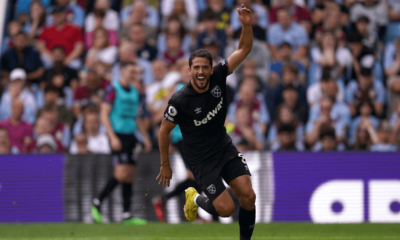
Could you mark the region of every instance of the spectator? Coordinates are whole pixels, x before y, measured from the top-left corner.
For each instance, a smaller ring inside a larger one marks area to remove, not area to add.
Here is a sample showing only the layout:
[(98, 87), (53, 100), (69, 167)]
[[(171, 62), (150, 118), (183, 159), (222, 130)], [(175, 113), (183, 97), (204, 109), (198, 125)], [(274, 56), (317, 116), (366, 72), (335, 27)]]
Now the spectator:
[(379, 119), (374, 116), (373, 115), (374, 107), (372, 102), (368, 99), (364, 99), (358, 104), (357, 108), (357, 112), (359, 116), (355, 118), (352, 122), (350, 126), (349, 133), (350, 137), (349, 141), (349, 145), (352, 146), (355, 142), (357, 129), (362, 122), (369, 121), (375, 129), (377, 129), (380, 123)]
[(236, 117), (234, 123), (234, 131), (231, 135), (232, 137), (232, 141), (237, 147), (238, 151), (255, 150), (259, 150), (263, 149), (264, 141), (264, 136), (258, 128), (258, 125), (253, 123), (250, 117), (250, 106), (244, 105), (240, 105), (236, 110), (235, 115)]
[(332, 126), (331, 124), (323, 124), (325, 125), (321, 125), (320, 136), (319, 135), (320, 144), (317, 144), (317, 147), (314, 147), (314, 151), (339, 151), (344, 150), (339, 147), (336, 136), (335, 135), (335, 130)]
[(380, 0), (364, 0), (364, 2), (360, 2), (353, 5), (350, 10), (350, 20), (353, 24), (358, 20), (360, 16), (367, 16), (369, 20), (369, 32), (378, 35), (380, 39), (384, 39), (387, 24), (389, 20), (389, 16), (388, 15), (387, 10), (384, 5), (380, 4)]
[(308, 62), (306, 58), (307, 54), (307, 46), (309, 42), (307, 33), (304, 28), (300, 25), (296, 23), (291, 20), (289, 11), (282, 8), (277, 11), (278, 22), (271, 25), (268, 31), (267, 37), (269, 46), (274, 60), (279, 58), (277, 50), (278, 46), (285, 42), (287, 42), (291, 44), (294, 50), (293, 59), (302, 62), (303, 64)]
[(122, 62), (132, 62), (134, 63), (141, 68), (141, 78), (145, 86), (146, 85), (150, 84), (154, 80), (152, 67), (150, 62), (144, 59), (138, 58), (135, 52), (134, 45), (129, 41), (124, 41), (119, 45), (118, 54), (118, 59), (117, 63), (115, 63), (111, 70), (112, 74), (112, 82), (117, 81), (120, 77), (120, 73), (119, 69), (121, 61)]
[(98, 28), (94, 30), (93, 37), (93, 45), (89, 50), (87, 54), (85, 64), (88, 69), (92, 69), (96, 61), (100, 61), (107, 65), (107, 69), (111, 67), (115, 63), (117, 59), (118, 48), (110, 44), (107, 31), (105, 28)]
[[(217, 40), (211, 37), (208, 37), (203, 39), (201, 48), (205, 49), (205, 50), (209, 51), (212, 56), (213, 60), (214, 61), (218, 63), (224, 60), (221, 56), (220, 53), (221, 52), (219, 44)], [(255, 66), (257, 69), (257, 64)]]
[(3, 93), (1, 97), (0, 110), (0, 120), (5, 120), (11, 117), (12, 113), (12, 102), (16, 99), (20, 99), (23, 103), (24, 106), (23, 111), (22, 120), (30, 124), (34, 123), (36, 116), (37, 104), (34, 96), (25, 85), (26, 85), (26, 80), (27, 76), (25, 71), (21, 68), (17, 68), (12, 70), (10, 74), (10, 81), (9, 85), (8, 90)]
[(271, 146), (271, 151), (303, 151), (304, 147), (302, 143), (297, 141), (296, 142), (296, 137), (295, 130), (293, 126), (288, 124), (288, 125), (285, 124), (280, 126), (277, 132), (277, 139), (275, 143)]
[(389, 19), (391, 22), (395, 22), (400, 21), (400, 2), (396, 0), (386, 0), (382, 1), (382, 3), (385, 7), (387, 12), (388, 12)]
[(307, 97), (308, 103), (310, 107), (315, 106), (313, 105), (318, 104), (323, 96), (327, 96), (331, 98), (334, 102), (343, 102), (344, 100), (344, 95), (345, 91), (343, 88), (343, 86), (334, 80), (329, 73), (330, 72), (329, 69), (324, 72), (328, 72), (328, 73), (323, 74), (321, 80), (311, 85), (307, 90)]
[(50, 83), (53, 78), (54, 75), (58, 74), (62, 74), (64, 78), (64, 87), (69, 87), (73, 90), (75, 90), (78, 86), (78, 74), (76, 70), (65, 65), (65, 59), (66, 57), (64, 48), (60, 46), (57, 46), (52, 49), (51, 54), (54, 61), (53, 67), (51, 68), (46, 70), (43, 76), (43, 81), (46, 85), (46, 83)]
[(14, 37), (19, 33), (21, 32), (22, 28), (21, 23), (16, 20), (14, 20), (9, 23), (7, 27), (7, 34), (2, 41), (1, 52), (4, 52), (9, 48), (13, 47), (14, 43), (13, 42)]
[(28, 21), (25, 24), (23, 28), (24, 32), (28, 34), (30, 40), (36, 40), (41, 34), (45, 26), (46, 22), (46, 13), (45, 8), (41, 0), (33, 0), (30, 4), (30, 8)]
[(192, 44), (192, 38), (190, 34), (186, 31), (184, 27), (180, 21), (178, 16), (172, 16), (168, 18), (168, 20), (167, 25), (165, 31), (162, 32), (158, 34), (157, 41), (157, 50), (160, 52), (164, 52), (166, 49), (166, 36), (169, 35), (178, 35), (182, 40), (182, 50), (186, 52), (189, 52)]
[[(127, 26), (137, 22), (135, 19), (137, 16), (138, 11), (137, 10), (140, 10), (145, 9), (145, 11), (139, 11), (145, 16), (145, 20), (142, 23), (152, 28), (157, 28), (159, 24), (159, 14), (156, 8), (148, 4), (144, 1), (140, 1), (136, 0), (132, 5), (129, 5), (123, 8), (120, 13), (120, 19), (124, 26)], [(135, 12), (135, 8), (137, 8)]]
[(56, 142), (53, 137), (49, 134), (44, 134), (39, 136), (36, 142), (36, 151), (41, 154), (52, 153), (54, 153), (58, 151)]
[(374, 111), (377, 117), (381, 117), (383, 113), (385, 101), (385, 91), (384, 87), (380, 81), (373, 80), (372, 75), (372, 69), (362, 68), (359, 76), (357, 81), (353, 81), (349, 83), (346, 89), (346, 100), (350, 108), (352, 116), (355, 116), (356, 112), (356, 106), (359, 101), (364, 98), (370, 98), (374, 103)]
[[(104, 28), (103, 25), (106, 13), (104, 11), (100, 10), (94, 10), (93, 13), (94, 20), (93, 26), (94, 24), (92, 31), (87, 31), (86, 29), (85, 36), (85, 45), (86, 49), (90, 49), (92, 47), (93, 43), (94, 34), (94, 30), (100, 28)], [(107, 33), (107, 37), (109, 41), (109, 44), (114, 46), (118, 46), (118, 30), (106, 29)]]
[[(320, 67), (324, 68), (324, 67), (333, 69), (331, 71), (334, 79), (342, 78), (345, 69), (352, 66), (353, 61), (351, 53), (347, 48), (339, 46), (338, 41), (332, 31), (323, 31), (321, 34), (321, 40), (317, 46), (312, 47), (310, 51), (311, 59), (312, 63), (317, 63)], [(316, 74), (314, 77), (318, 79), (321, 77)], [(322, 71), (315, 70), (321, 73)]]
[(219, 45), (221, 50), (218, 54), (223, 58), (224, 54), (223, 50), (225, 49), (227, 42), (227, 38), (226, 34), (224, 30), (219, 30), (217, 27), (218, 23), (218, 19), (216, 14), (211, 11), (209, 11), (204, 13), (203, 20), (204, 31), (198, 34), (197, 37), (197, 49), (201, 48), (203, 44), (203, 40), (207, 38), (212, 38), (218, 41), (218, 45)]
[[(53, 75), (51, 81), (46, 86), (43, 90), (39, 90), (37, 93), (37, 102), (38, 108), (43, 107), (47, 102), (51, 102), (58, 106), (64, 106), (70, 110), (72, 109), (73, 103), (73, 92), (70, 87), (64, 85), (65, 80), (63, 74), (59, 73)], [(45, 97), (47, 93), (47, 98)]]
[(32, 47), (28, 46), (28, 39), (25, 33), (19, 32), (14, 38), (14, 46), (6, 51), (3, 55), (1, 59), (2, 67), (1, 65), (2, 73), (3, 77), (9, 77), (11, 71), (16, 68), (22, 68), (26, 71), (27, 75), (27, 80), (32, 83), (38, 83), (39, 79), (41, 79), (44, 72), (44, 68), (38, 52)]
[(289, 86), (293, 86), (297, 91), (298, 95), (298, 99), (301, 105), (307, 108), (306, 88), (303, 85), (299, 84), (298, 77), (299, 73), (297, 67), (291, 63), (285, 65), (283, 69), (283, 73), (282, 82), (276, 86), (271, 89), (266, 90), (268, 91), (266, 96), (270, 96), (269, 107), (270, 112), (275, 112), (278, 105), (280, 105), (284, 100), (283, 92), (285, 88)]
[[(29, 14), (29, 13), (31, 10), (30, 6), (31, 8), (32, 2), (35, 0), (19, 0), (15, 1), (15, 9), (14, 16), (19, 17), (22, 15), (24, 15)], [(40, 0), (41, 4), (43, 4), (46, 8), (50, 6), (51, 2), (51, 0)]]
[(11, 153), (17, 154), (18, 153), (26, 152), (29, 144), (31, 143), (33, 135), (33, 130), (32, 125), (22, 120), (22, 115), (24, 111), (24, 105), (22, 101), (18, 99), (14, 99), (12, 102), (12, 114), (9, 119), (4, 121), (0, 122), (0, 128), (8, 129), (9, 137), (11, 149)]
[[(239, 113), (241, 115), (244, 111), (240, 111), (236, 110), (241, 106), (245, 106), (248, 110), (249, 115), (248, 117), (250, 126), (255, 126), (257, 130), (257, 134), (265, 135), (266, 133), (267, 127), (270, 120), (269, 114), (263, 98), (262, 94), (257, 94), (254, 82), (248, 80), (244, 80), (240, 86), (237, 99), (235, 99), (233, 103), (231, 103), (228, 109), (228, 121), (234, 123), (237, 116)], [(261, 140), (261, 136), (259, 139)]]
[(189, 58), (189, 54), (183, 51), (181, 45), (182, 47), (182, 40), (179, 36), (173, 35), (168, 35), (167, 38), (167, 48), (165, 52), (159, 53), (158, 59), (166, 62), (168, 66), (170, 66), (174, 64), (180, 59), (185, 58)]
[[(245, 5), (244, 6), (251, 9), (255, 16), (258, 18), (253, 20), (258, 20), (257, 22), (259, 26), (263, 29), (267, 29), (269, 23), (268, 22), (268, 14), (265, 8), (261, 5), (252, 0), (246, 0), (238, 2)], [(235, 31), (242, 27), (237, 13), (237, 9), (233, 7), (232, 13), (231, 11), (230, 18), (231, 28)]]
[[(276, 59), (270, 63), (270, 72), (268, 85), (270, 86), (274, 86), (278, 84), (278, 83), (282, 77), (282, 70), (285, 64), (289, 63), (294, 64), (295, 64), (301, 75), (305, 75), (305, 69), (303, 65), (298, 61), (292, 59), (293, 53), (291, 44), (287, 42), (283, 42), (283, 43), (279, 45), (279, 48), (277, 52), (277, 59)], [(300, 79), (304, 79), (304, 76), (301, 76)], [(304, 80), (300, 80), (300, 82), (304, 82)]]
[(388, 77), (399, 75), (400, 69), (400, 37), (388, 44), (385, 49), (384, 62), (384, 64), (385, 72)]
[(339, 143), (346, 140), (347, 133), (347, 129), (350, 123), (350, 111), (346, 104), (337, 102), (333, 103), (329, 97), (325, 97), (321, 99), (320, 103), (312, 107), (310, 111), (310, 117), (307, 123), (306, 128), (306, 143), (312, 147), (320, 138), (321, 130), (321, 126), (325, 124), (332, 124), (335, 130), (335, 135)]
[(392, 114), (390, 116), (390, 123), (393, 128), (395, 128), (396, 125), (399, 121), (400, 123), (400, 103), (397, 103), (396, 107)]
[(352, 148), (354, 150), (370, 150), (370, 148), (372, 144), (371, 138), (368, 132), (367, 128), (367, 124), (366, 124), (363, 122), (361, 122), (358, 126), (355, 139), (355, 142)]
[(74, 97), (74, 105), (73, 109), (75, 117), (78, 117), (82, 106), (88, 104), (89, 101), (96, 103), (99, 106), (104, 96), (106, 87), (111, 84), (105, 80), (100, 79), (96, 72), (90, 69), (87, 74), (87, 81), (86, 85), (78, 87), (75, 92)]
[[(55, 0), (56, 5), (53, 6), (48, 8), (48, 13), (53, 13), (54, 9), (60, 8), (60, 7), (65, 9), (66, 15), (66, 19), (72, 24), (81, 28), (83, 28), (85, 19), (85, 14), (84, 9), (80, 6), (76, 4), (70, 4), (71, 0)], [(53, 18), (55, 18), (54, 14), (52, 15), (48, 14), (46, 21), (46, 25), (49, 26), (54, 25), (57, 20)]]
[(394, 144), (394, 138), (392, 137), (393, 133), (393, 129), (390, 125), (385, 119), (384, 121), (382, 121), (378, 128), (377, 132), (376, 133), (371, 123), (367, 122), (367, 127), (369, 134), (370, 134), (373, 145), (371, 147), (371, 151), (387, 152), (390, 151), (397, 151), (397, 147)]
[(217, 28), (220, 30), (224, 30), (229, 26), (230, 20), (230, 11), (223, 0), (214, 0), (212, 1), (207, 1), (208, 5), (208, 8), (200, 14), (199, 19), (200, 17), (200, 21), (199, 25), (201, 25), (203, 21), (203, 17), (205, 12), (210, 11), (217, 15), (218, 19)]
[(369, 18), (365, 16), (360, 16), (357, 20), (355, 24), (356, 29), (357, 33), (361, 35), (363, 39), (362, 42), (363, 42), (363, 46), (373, 53), (376, 54), (378, 49), (378, 40), (375, 34), (373, 34), (368, 27), (368, 25), (370, 22)]
[[(61, 46), (65, 49), (66, 55), (64, 62), (64, 64), (73, 68), (77, 69), (81, 67), (81, 62), (79, 58), (84, 50), (82, 33), (78, 27), (69, 24), (66, 20), (66, 13), (64, 7), (56, 6), (52, 11), (52, 15), (54, 19), (54, 25), (45, 28), (40, 36), (38, 40), (37, 46), (40, 53), (43, 61), (46, 67), (49, 68), (54, 64), (54, 60), (50, 51), (56, 46)], [(61, 0), (64, 1), (69, 1), (67, 0)]]
[(308, 108), (302, 104), (299, 100), (299, 94), (298, 90), (294, 87), (290, 85), (286, 87), (285, 88), (282, 93), (283, 101), (283, 103), (289, 107), (295, 114), (296, 118), (303, 124), (307, 123), (308, 115)]
[(9, 154), (10, 152), (11, 147), (10, 146), (9, 134), (7, 129), (5, 128), (0, 127), (0, 154)]
[(111, 154), (111, 149), (109, 143), (108, 137), (104, 132), (100, 132), (100, 121), (99, 116), (97, 112), (88, 112), (84, 115), (84, 119), (83, 130), (84, 134), (80, 134), (76, 135), (74, 140), (71, 144), (69, 152), (72, 154), (76, 154), (89, 153), (87, 152), (98, 154)]
[(93, 153), (88, 149), (88, 143), (89, 145), (88, 138), (85, 134), (81, 133), (77, 135), (76, 135), (73, 142), (72, 143), (70, 149), (70, 153), (73, 154), (89, 154)]
[[(289, 147), (294, 147), (298, 150), (304, 150), (304, 127), (302, 123), (297, 119), (294, 113), (290, 107), (284, 104), (283, 104), (278, 107), (277, 112), (277, 116), (275, 122), (271, 126), (268, 133), (268, 144), (272, 151), (276, 151), (282, 148), (286, 149)], [(279, 135), (280, 129), (282, 133), (283, 141)], [(290, 144), (293, 140), (293, 146)], [(290, 142), (288, 138), (290, 134), (290, 140)], [(292, 132), (294, 136), (291, 136)], [(280, 128), (283, 127), (283, 129)]]
[(101, 27), (96, 25), (96, 17), (94, 13), (95, 11), (99, 11), (104, 12), (104, 18), (102, 19), (101, 26), (102, 27), (107, 30), (118, 31), (119, 29), (119, 18), (118, 13), (110, 8), (110, 1), (108, 0), (96, 0), (95, 3), (93, 12), (89, 13), (86, 18), (85, 21), (85, 32), (91, 32), (95, 30), (96, 28)]
[[(81, 108), (81, 113), (76, 120), (73, 127), (73, 132), (72, 134), (76, 136), (77, 135), (81, 133), (83, 133), (84, 117), (87, 113), (94, 113), (99, 114), (99, 106), (92, 102), (89, 102), (87, 105), (83, 105)], [(100, 133), (106, 133), (106, 131), (103, 125), (101, 123), (100, 125)]]
[(134, 46), (137, 55), (141, 58), (149, 61), (153, 61), (157, 56), (157, 49), (149, 45), (146, 41), (147, 37), (146, 35), (145, 26), (144, 25), (139, 23), (134, 23), (136, 24), (132, 24), (129, 30), (129, 38), (132, 42)]
[(295, 4), (294, 0), (283, 0), (281, 5), (279, 6), (273, 7), (270, 12), (269, 20), (270, 24), (276, 23), (278, 20), (277, 13), (279, 9), (285, 9), (289, 11), (290, 11), (291, 17), (294, 21), (300, 24), (310, 33), (311, 31), (311, 15), (309, 11), (305, 8)]
[[(70, 143), (71, 137), (70, 131), (70, 127), (67, 125), (59, 121), (59, 118), (60, 114), (58, 109), (56, 105), (49, 103), (42, 108), (40, 112), (40, 117), (46, 120), (48, 125), (50, 129), (50, 132), (45, 132), (51, 134), (57, 142), (61, 143), (62, 147), (62, 149), (67, 149)], [(58, 149), (61, 150), (61, 148)]]
[(171, 17), (169, 16), (175, 15), (179, 16), (180, 21), (182, 22), (186, 30), (191, 31), (195, 29), (197, 25), (197, 20), (198, 14), (197, 5), (195, 0), (166, 0), (161, 2), (161, 13), (164, 19), (163, 21), (165, 22), (166, 18)]

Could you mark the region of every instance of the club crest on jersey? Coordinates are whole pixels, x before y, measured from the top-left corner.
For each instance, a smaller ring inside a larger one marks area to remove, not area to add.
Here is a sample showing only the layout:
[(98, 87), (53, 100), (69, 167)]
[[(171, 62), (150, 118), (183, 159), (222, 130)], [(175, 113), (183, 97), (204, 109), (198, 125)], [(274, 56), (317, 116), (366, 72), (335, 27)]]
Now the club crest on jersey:
[(215, 194), (216, 192), (216, 186), (215, 188), (214, 184), (212, 184), (207, 187), (207, 191), (211, 194)]
[(217, 97), (215, 98), (221, 97), (222, 92), (218, 85), (216, 86), (211, 90), (211, 94), (215, 97)]
[(168, 110), (168, 114), (171, 116), (176, 116), (177, 115), (177, 111), (175, 107), (171, 106), (169, 106)]

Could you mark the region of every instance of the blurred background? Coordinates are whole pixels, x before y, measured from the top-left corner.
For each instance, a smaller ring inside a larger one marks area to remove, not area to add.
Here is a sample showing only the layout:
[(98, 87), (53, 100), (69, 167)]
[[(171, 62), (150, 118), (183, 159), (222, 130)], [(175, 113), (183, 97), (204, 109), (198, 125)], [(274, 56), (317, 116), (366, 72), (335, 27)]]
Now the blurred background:
[[(228, 132), (237, 148), (244, 153), (250, 169), (257, 194), (258, 222), (284, 221), (343, 222), (400, 222), (400, 152), (400, 106), (400, 1), (395, 0), (97, 0), (1, 0), (0, 5), (1, 76), (0, 81), (0, 208), (0, 222), (52, 222), (69, 221), (92, 222), (90, 211), (91, 200), (112, 173), (111, 150), (108, 137), (99, 117), (100, 104), (104, 101), (107, 87), (120, 78), (120, 62), (133, 61), (136, 67), (135, 87), (140, 93), (140, 114), (153, 143), (153, 151), (139, 156), (132, 211), (134, 215), (158, 222), (152, 207), (151, 198), (164, 192), (155, 180), (159, 170), (158, 132), (167, 103), (179, 84), (189, 82), (188, 59), (191, 52), (201, 48), (210, 50), (215, 64), (229, 57), (237, 47), (241, 29), (236, 10), (242, 3), (253, 12), (253, 49), (244, 62), (227, 79), (229, 109), (226, 124)], [(103, 207), (106, 221), (121, 221), (121, 195), (118, 188)], [(166, 221), (174, 223), (185, 221), (181, 209), (183, 198), (175, 198), (166, 205)], [(173, 185), (186, 178), (186, 171), (180, 156), (171, 145), (174, 178)], [(204, 219), (213, 220), (208, 214), (200, 213)]]

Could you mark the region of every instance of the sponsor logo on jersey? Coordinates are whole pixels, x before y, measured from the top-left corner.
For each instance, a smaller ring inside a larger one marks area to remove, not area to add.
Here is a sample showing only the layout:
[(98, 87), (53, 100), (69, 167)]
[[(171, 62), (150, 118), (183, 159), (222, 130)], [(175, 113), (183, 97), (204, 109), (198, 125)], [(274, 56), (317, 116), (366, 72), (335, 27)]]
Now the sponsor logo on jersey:
[(177, 115), (177, 111), (175, 107), (171, 106), (169, 106), (168, 110), (168, 114), (172, 116), (176, 116)]
[(197, 114), (201, 113), (201, 108), (197, 108), (194, 110), (196, 113)]
[(216, 192), (216, 186), (215, 188), (214, 184), (212, 184), (207, 187), (207, 191), (211, 194), (215, 194)]
[(215, 108), (216, 109), (214, 109), (207, 114), (206, 118), (205, 118), (200, 121), (194, 120), (194, 122), (195, 126), (199, 126), (203, 124), (205, 124), (209, 121), (215, 116), (216, 116), (219, 111), (222, 107), (223, 103), (223, 98), (221, 98), (221, 100)]
[(216, 86), (211, 90), (211, 94), (215, 97), (217, 97), (215, 98), (221, 97), (222, 92), (218, 85)]

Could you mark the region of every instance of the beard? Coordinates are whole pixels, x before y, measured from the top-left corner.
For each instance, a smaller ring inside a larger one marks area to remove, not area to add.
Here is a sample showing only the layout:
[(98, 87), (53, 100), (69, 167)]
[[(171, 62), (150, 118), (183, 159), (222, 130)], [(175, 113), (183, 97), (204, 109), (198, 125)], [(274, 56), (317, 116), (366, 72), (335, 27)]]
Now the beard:
[(207, 88), (209, 84), (210, 80), (210, 78), (206, 78), (206, 85), (205, 83), (204, 87), (200, 87), (197, 83), (196, 80), (198, 80), (197, 77), (192, 77), (192, 80), (197, 88), (201, 90), (203, 90)]

